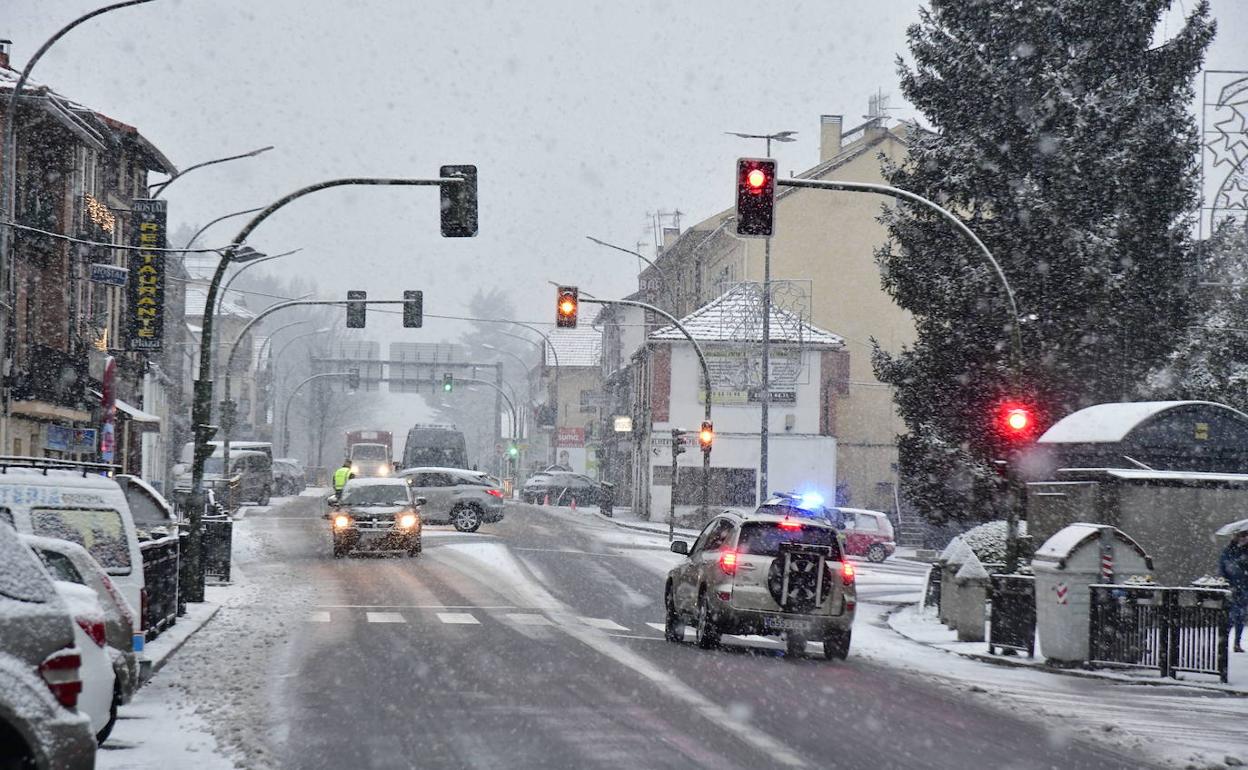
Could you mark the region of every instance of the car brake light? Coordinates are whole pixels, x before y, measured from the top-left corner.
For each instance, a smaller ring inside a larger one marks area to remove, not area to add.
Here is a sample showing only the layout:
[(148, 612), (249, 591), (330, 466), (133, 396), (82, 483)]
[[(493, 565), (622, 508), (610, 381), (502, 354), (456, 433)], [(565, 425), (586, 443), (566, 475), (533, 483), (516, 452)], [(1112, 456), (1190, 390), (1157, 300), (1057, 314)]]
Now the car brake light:
[(855, 570), (853, 564), (848, 561), (843, 561), (841, 569), (842, 581), (844, 585), (852, 585), (855, 581)]
[(779, 523), (779, 527), (783, 529), (800, 529), (803, 524), (787, 517)]
[(92, 620), (85, 618), (75, 618), (78, 625), (97, 646), (102, 648), (106, 645), (104, 621), (100, 620)]
[(487, 493), (498, 498), (503, 498), (503, 494), (501, 490), (495, 489), (486, 489)]
[(722, 571), (728, 575), (735, 575), (738, 563), (738, 555), (736, 551), (728, 550), (722, 552), (719, 559), (719, 565)]
[(39, 672), (52, 693), (59, 703), (66, 708), (73, 709), (77, 706), (78, 697), (82, 690), (82, 683), (79, 677), (79, 669), (81, 665), (80, 655), (70, 647), (50, 655), (39, 667)]

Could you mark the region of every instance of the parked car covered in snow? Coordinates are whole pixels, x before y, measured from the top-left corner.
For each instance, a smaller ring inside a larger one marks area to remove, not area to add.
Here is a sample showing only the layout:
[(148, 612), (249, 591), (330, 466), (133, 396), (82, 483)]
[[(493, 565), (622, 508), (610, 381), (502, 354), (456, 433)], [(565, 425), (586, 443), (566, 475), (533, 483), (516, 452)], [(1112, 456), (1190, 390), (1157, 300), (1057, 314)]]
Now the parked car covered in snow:
[(33, 768), (40, 770), (89, 770), (94, 767), (96, 742), (88, 718), (76, 710), (82, 687), (79, 671), (82, 657), (75, 647), (74, 622), (41, 562), (21, 541), (11, 525), (0, 520), (0, 610), (0, 767)]

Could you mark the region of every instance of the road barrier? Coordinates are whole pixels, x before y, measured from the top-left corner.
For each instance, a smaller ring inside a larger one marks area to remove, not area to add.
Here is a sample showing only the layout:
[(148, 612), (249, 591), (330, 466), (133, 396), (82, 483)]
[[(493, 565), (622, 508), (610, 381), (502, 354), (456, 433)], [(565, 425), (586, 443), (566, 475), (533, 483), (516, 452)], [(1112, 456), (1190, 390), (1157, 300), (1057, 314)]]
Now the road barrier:
[(1026, 575), (992, 574), (990, 578), (989, 654), (996, 654), (997, 650), (1025, 651), (1029, 657), (1034, 657), (1036, 621), (1035, 577)]
[(1158, 669), (1163, 677), (1176, 678), (1179, 672), (1217, 675), (1224, 684), (1228, 678), (1228, 645), (1230, 592), (1224, 589), (1095, 584), (1090, 586), (1089, 662), (1098, 665)]
[(203, 532), (202, 537), (202, 560), (205, 577), (211, 577), (221, 582), (229, 583), (231, 572), (232, 538), (233, 521), (228, 518), (209, 518), (205, 517), (202, 521)]
[(178, 536), (170, 536), (140, 543), (147, 601), (142, 611), (141, 625), (147, 640), (152, 640), (169, 627), (175, 624), (179, 609), (179, 583), (180, 545)]

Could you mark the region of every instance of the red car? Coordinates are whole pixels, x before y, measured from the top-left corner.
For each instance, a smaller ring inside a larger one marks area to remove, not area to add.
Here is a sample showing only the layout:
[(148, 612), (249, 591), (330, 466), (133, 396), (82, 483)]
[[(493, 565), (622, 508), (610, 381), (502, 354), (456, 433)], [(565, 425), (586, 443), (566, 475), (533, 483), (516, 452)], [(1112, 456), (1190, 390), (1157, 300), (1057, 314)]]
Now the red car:
[(886, 514), (876, 511), (842, 507), (836, 509), (840, 513), (844, 521), (845, 551), (848, 555), (865, 556), (870, 562), (882, 562), (894, 553), (896, 549), (893, 527)]

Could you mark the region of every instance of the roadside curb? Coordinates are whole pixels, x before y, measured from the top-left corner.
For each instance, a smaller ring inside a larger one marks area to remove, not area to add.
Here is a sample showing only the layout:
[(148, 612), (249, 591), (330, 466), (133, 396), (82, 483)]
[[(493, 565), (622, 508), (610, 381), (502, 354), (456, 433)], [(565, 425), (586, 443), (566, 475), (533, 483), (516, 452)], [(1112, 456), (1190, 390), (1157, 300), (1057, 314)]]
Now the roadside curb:
[(146, 673), (141, 677), (140, 688), (153, 678), (174, 656), (188, 640), (212, 620), (221, 608), (222, 604), (216, 604), (210, 608), (205, 616), (188, 632), (180, 636), (168, 649), (163, 651), (159, 657), (151, 660), (150, 666), (146, 667)]
[[(605, 515), (600, 512), (593, 512), (592, 515), (597, 517), (601, 520), (620, 528), (656, 535), (665, 535), (668, 533), (652, 526), (648, 526), (621, 521)], [(696, 538), (699, 533), (697, 530), (692, 530), (685, 528), (678, 527), (674, 530), (677, 535), (685, 537)]]
[(909, 635), (892, 623), (894, 616), (906, 608), (917, 606), (914, 602), (894, 606), (885, 613), (885, 623), (890, 630), (906, 640), (943, 652), (957, 655), (966, 659), (1007, 668), (1023, 669), (1068, 676), (1076, 678), (1099, 680), (1116, 684), (1156, 687), (1196, 689), (1228, 697), (1239, 697), (1248, 696), (1248, 689), (1239, 689), (1216, 683), (1187, 680), (1167, 679), (1140, 679), (1084, 668), (1070, 668), (1052, 665), (1039, 659), (1031, 663), (1021, 659), (953, 649)]

